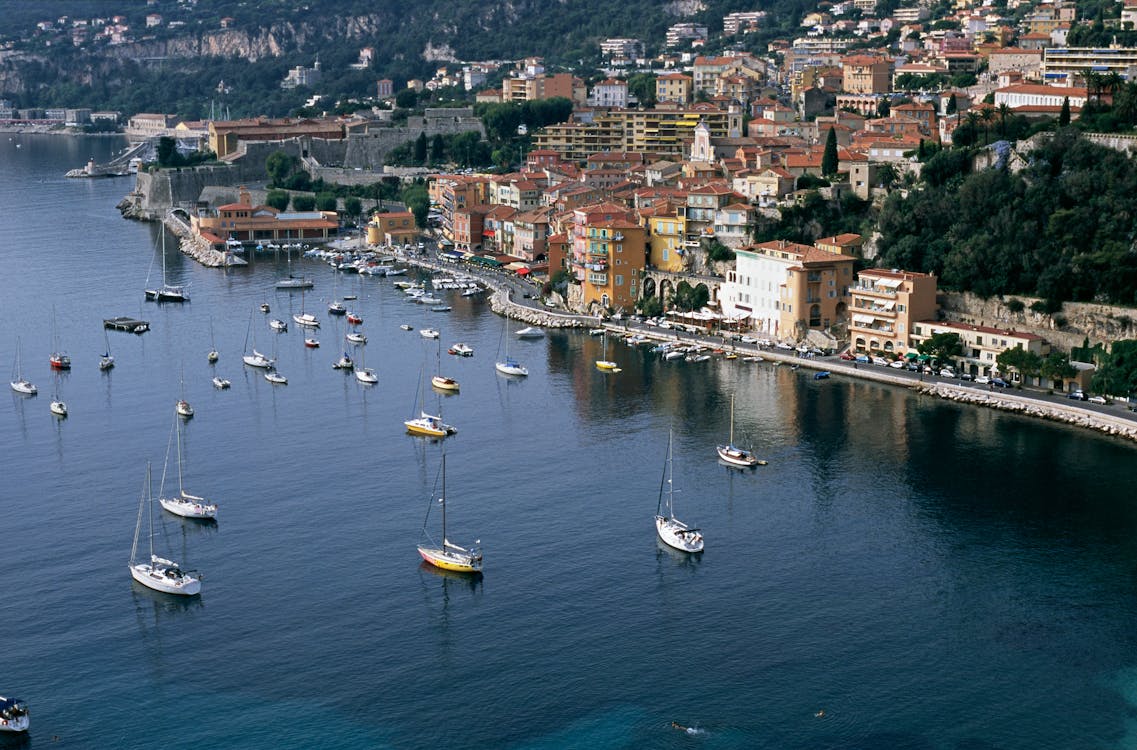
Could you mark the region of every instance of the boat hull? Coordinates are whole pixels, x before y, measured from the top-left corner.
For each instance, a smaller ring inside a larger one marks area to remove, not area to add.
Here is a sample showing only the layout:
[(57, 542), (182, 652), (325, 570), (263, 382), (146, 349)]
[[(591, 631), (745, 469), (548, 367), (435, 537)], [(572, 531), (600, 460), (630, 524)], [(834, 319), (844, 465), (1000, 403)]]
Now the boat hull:
[(355, 370), (354, 375), (359, 382), (370, 385), (378, 383), (378, 377), (371, 369), (367, 368), (368, 369), (359, 369)]
[(184, 497), (159, 498), (159, 502), (164, 509), (176, 515), (187, 518), (206, 519), (216, 518), (217, 508), (216, 504), (206, 502), (203, 498), (191, 496), (182, 496)]
[(190, 596), (199, 594), (201, 587), (200, 580), (194, 577), (185, 575), (172, 576), (166, 566), (153, 563), (139, 563), (129, 566), (131, 574), (135, 581), (147, 587), (159, 592), (177, 595)]
[(496, 369), (500, 372), (507, 375), (522, 376), (526, 376), (529, 374), (527, 368), (515, 363), (505, 362), (497, 362), (495, 365)]
[(457, 555), (442, 549), (419, 546), (418, 551), (423, 560), (434, 566), (448, 571), (472, 574), (478, 574), (482, 572), (482, 559), (480, 555)]
[(10, 388), (17, 393), (25, 395), (36, 395), (38, 391), (37, 387), (28, 381), (24, 380), (10, 381)]
[(267, 368), (271, 367), (273, 363), (271, 359), (267, 358), (262, 355), (244, 355), (242, 358), (245, 365), (260, 368)]
[(723, 461), (734, 466), (745, 468), (753, 467), (759, 465), (759, 460), (749, 451), (732, 446), (725, 446), (721, 445), (716, 448), (719, 458)]
[(69, 414), (65, 403), (60, 401), (53, 401), (50, 405), (50, 411), (54, 414), (60, 417), (65, 417)]
[(454, 379), (442, 376), (434, 376), (431, 381), (432, 386), (441, 390), (454, 391), (460, 391), (460, 384)]
[(212, 381), (215, 388), (220, 389), (226, 389), (231, 387), (231, 382), (226, 379), (218, 377), (214, 377)]
[(656, 516), (655, 520), (658, 536), (666, 545), (680, 551), (690, 553), (698, 553), (703, 551), (704, 545), (702, 536), (697, 530), (691, 529), (681, 522), (661, 516)]

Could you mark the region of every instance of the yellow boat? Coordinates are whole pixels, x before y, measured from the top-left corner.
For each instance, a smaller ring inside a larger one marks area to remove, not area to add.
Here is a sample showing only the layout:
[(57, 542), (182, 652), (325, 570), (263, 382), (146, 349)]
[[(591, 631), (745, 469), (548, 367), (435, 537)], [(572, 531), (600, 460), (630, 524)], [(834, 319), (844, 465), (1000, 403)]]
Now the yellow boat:
[[(483, 559), (479, 540), (469, 549), (450, 543), (446, 535), (446, 479), (445, 469), (446, 457), (443, 451), (441, 470), (441, 492), (437, 498), (442, 513), (442, 545), (434, 546), (422, 543), (416, 547), (423, 560), (432, 565), (441, 569), (461, 573), (482, 574)], [(425, 521), (422, 535), (427, 536)], [(433, 507), (434, 501), (433, 495), (430, 502)]]
[(454, 434), (458, 431), (453, 426), (443, 423), (440, 417), (422, 412), (419, 417), (406, 420), (404, 423), (409, 434), (440, 438)]
[(598, 360), (594, 363), (598, 369), (605, 371), (613, 371), (618, 369), (618, 366), (616, 362), (605, 360)]
[(431, 383), (433, 387), (443, 390), (452, 391), (459, 391), (460, 387), (458, 381), (448, 377), (439, 375), (437, 375), (432, 377)]

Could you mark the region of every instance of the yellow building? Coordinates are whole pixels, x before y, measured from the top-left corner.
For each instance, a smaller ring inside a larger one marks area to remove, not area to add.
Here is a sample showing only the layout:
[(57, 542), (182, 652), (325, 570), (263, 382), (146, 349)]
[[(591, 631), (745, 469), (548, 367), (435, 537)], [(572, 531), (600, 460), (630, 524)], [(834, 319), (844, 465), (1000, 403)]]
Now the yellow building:
[(936, 278), (928, 274), (880, 269), (869, 269), (859, 273), (857, 281), (850, 290), (850, 306), (849, 337), (853, 350), (860, 352), (883, 352), (904, 355), (917, 343), (911, 339), (914, 325), (919, 321), (934, 319), (938, 309), (936, 300), (937, 288)]
[(402, 245), (418, 239), (419, 231), (415, 222), (414, 214), (408, 210), (403, 212), (375, 213), (367, 227), (368, 244), (379, 245), (385, 244), (393, 246)]
[[(849, 300), (849, 291), (855, 259), (848, 256), (836, 255), (811, 246), (806, 246), (786, 271), (786, 278), (779, 292), (780, 313), (778, 331), (784, 337), (790, 334), (794, 340), (802, 340), (809, 330), (826, 330), (845, 319)], [(765, 243), (756, 247), (761, 248), (775, 243)], [(775, 248), (771, 252), (783, 252)]]
[(684, 245), (686, 241), (686, 220), (684, 216), (652, 216), (648, 218), (647, 225), (650, 239), (649, 262), (653, 268), (671, 272), (681, 272), (686, 270)]
[(843, 82), (842, 87), (845, 92), (851, 94), (885, 94), (890, 91), (891, 83), (891, 62), (884, 58), (862, 55), (854, 55), (842, 59)]
[(585, 228), (587, 250), (583, 265), (585, 271), (582, 285), (585, 308), (589, 309), (596, 305), (607, 309), (632, 311), (641, 293), (640, 281), (645, 265), (645, 230), (633, 221), (618, 218), (588, 224)]
[(656, 79), (656, 100), (660, 102), (669, 101), (686, 105), (690, 100), (692, 91), (692, 78), (686, 74), (678, 73), (659, 75)]

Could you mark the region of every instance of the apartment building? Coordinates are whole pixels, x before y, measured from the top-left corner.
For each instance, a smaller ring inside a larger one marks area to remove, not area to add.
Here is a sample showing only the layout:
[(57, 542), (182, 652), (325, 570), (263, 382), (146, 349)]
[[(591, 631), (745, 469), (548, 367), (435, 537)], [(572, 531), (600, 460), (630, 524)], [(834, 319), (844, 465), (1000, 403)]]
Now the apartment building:
[(915, 322), (934, 319), (938, 309), (936, 301), (937, 285), (935, 277), (927, 274), (881, 269), (869, 269), (859, 273), (856, 282), (850, 290), (849, 325), (849, 336), (852, 348), (858, 352), (888, 352), (903, 355), (916, 346), (910, 339)]

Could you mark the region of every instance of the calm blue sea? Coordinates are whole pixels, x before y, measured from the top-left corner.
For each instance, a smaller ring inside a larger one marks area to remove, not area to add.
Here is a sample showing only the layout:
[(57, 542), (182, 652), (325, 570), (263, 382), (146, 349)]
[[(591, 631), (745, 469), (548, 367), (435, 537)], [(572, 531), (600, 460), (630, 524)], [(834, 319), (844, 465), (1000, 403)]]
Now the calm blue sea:
[[(510, 345), (531, 377), (509, 380), (493, 370), (505, 326), (483, 303), (454, 295), (447, 315), (407, 303), (388, 280), (341, 276), (339, 293), (355, 293), (380, 384), (368, 390), (330, 366), (343, 349), (344, 324), (324, 312), (337, 284), (331, 268), (308, 260), (293, 265), (317, 281), (306, 297), (274, 291), (273, 280), (288, 272), (282, 258), (227, 272), (198, 267), (168, 245), (169, 280), (190, 285), (191, 303), (159, 306), (142, 301), (146, 280), (160, 275), (158, 227), (123, 220), (113, 206), (133, 187), (130, 179), (66, 180), (63, 172), (123, 147), (119, 140), (0, 134), (0, 362), (11, 368), (20, 337), (24, 373), (40, 387), (39, 397), (0, 396), (0, 694), (22, 696), (32, 705), (31, 746), (59, 748), (739, 748), (1060, 749), (1137, 747), (1137, 522), (1134, 446), (1096, 434), (915, 396), (903, 390), (736, 361), (663, 362), (645, 351), (572, 332)], [(202, 596), (182, 601), (134, 585), (126, 568), (147, 461), (161, 476), (177, 398), (183, 393), (198, 412), (185, 429), (186, 488), (220, 504), (218, 523), (208, 526), (157, 515), (156, 547), (205, 575)], [(415, 548), (438, 472), (441, 446), (404, 435), (422, 374), (436, 369), (437, 349), (417, 333), (428, 325), (476, 348), (472, 359), (441, 356), (444, 373), (461, 380), (461, 395), (443, 398), (442, 411), (460, 433), (446, 442), (451, 539), (485, 546), (485, 578), (449, 577), (421, 566)], [(674, 428), (677, 513), (705, 530), (706, 554), (690, 559), (659, 547), (652, 524), (668, 436)], [(731, 393), (737, 400), (736, 429), (770, 464), (743, 474), (717, 464), (713, 446), (727, 434)], [(303, 348), (301, 331), (273, 334), (258, 306), (266, 300), (280, 318), (305, 308), (324, 320), (317, 351)], [(247, 339), (276, 357), (290, 384), (274, 387), (239, 362)], [(103, 317), (143, 316), (152, 332), (103, 336)], [(74, 370), (55, 376), (47, 367), (54, 338), (72, 354)], [(106, 339), (119, 364), (107, 374), (96, 369)], [(64, 422), (47, 411), (54, 393), (71, 406)], [(592, 365), (599, 357), (617, 360), (623, 372), (604, 375)], [(215, 372), (233, 380), (229, 392), (210, 387)], [(207, 364), (211, 327), (222, 360)], [(670, 727), (673, 720), (701, 730), (693, 736)]]

